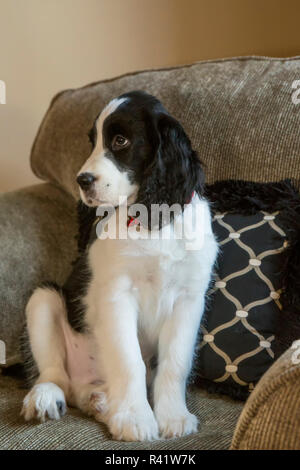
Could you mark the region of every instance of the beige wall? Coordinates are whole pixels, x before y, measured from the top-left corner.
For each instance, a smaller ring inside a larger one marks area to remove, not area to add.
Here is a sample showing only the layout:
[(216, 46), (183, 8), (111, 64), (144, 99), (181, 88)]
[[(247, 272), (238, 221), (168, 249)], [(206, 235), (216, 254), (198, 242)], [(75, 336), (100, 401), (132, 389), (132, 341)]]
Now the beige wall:
[(230, 56), (254, 54), (284, 56), (300, 54), (300, 33), (299, 26), (300, 0), (0, 0), (0, 79), (7, 83), (7, 104), (0, 106), (0, 191), (14, 189), (37, 181), (31, 173), (29, 162), (30, 147), (39, 124), (52, 96), (61, 89), (80, 86), (89, 82), (116, 75), (133, 70), (187, 63), (203, 59)]

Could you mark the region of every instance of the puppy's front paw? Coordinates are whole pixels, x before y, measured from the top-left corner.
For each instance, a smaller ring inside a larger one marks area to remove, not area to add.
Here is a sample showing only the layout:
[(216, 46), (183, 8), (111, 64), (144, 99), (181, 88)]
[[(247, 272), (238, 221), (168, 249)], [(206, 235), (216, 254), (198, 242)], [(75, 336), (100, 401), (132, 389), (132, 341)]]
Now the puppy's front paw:
[(158, 439), (158, 427), (152, 410), (149, 404), (140, 407), (135, 407), (131, 406), (130, 409), (125, 409), (117, 411), (116, 413), (112, 415), (108, 422), (109, 429), (113, 437), (118, 440), (131, 441), (148, 441)]
[(34, 386), (29, 393), (25, 396), (21, 413), (24, 417), (26, 421), (28, 421), (34, 418), (44, 422), (47, 416), (51, 419), (59, 419), (66, 413), (66, 403), (64, 393), (61, 388), (50, 382), (47, 383), (41, 383)]
[(157, 419), (160, 432), (163, 438), (170, 438), (181, 437), (193, 433), (197, 432), (197, 426), (198, 422), (196, 416), (190, 413), (186, 410), (185, 412), (178, 414), (175, 412), (168, 414), (164, 413), (157, 415)]

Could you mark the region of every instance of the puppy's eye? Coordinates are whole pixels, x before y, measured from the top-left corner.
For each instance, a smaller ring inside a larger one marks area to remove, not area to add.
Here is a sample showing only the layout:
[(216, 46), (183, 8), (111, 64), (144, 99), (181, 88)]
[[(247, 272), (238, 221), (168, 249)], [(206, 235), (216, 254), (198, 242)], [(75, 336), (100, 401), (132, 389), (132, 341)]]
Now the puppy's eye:
[(126, 147), (130, 144), (129, 140), (125, 137), (119, 134), (115, 136), (114, 137), (112, 141), (112, 149), (114, 150), (118, 150), (122, 149)]

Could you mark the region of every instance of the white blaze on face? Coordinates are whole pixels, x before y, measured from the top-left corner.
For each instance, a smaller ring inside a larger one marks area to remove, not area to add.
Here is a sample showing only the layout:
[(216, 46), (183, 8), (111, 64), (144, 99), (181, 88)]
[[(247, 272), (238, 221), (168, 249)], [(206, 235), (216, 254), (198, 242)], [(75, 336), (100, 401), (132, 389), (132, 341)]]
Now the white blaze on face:
[(106, 118), (115, 111), (120, 105), (128, 100), (128, 98), (122, 98), (120, 99), (114, 99), (104, 108), (99, 117), (96, 124), (97, 132), (97, 138), (96, 145), (91, 155), (80, 170), (78, 175), (85, 172), (93, 174), (97, 179), (94, 184), (94, 194), (92, 198), (86, 197), (85, 193), (80, 188), (80, 193), (82, 200), (90, 205), (96, 206), (108, 204), (118, 205), (120, 195), (128, 198), (137, 192), (137, 185), (130, 182), (127, 171), (120, 171), (113, 161), (105, 155), (108, 151), (104, 146), (103, 139), (103, 124)]

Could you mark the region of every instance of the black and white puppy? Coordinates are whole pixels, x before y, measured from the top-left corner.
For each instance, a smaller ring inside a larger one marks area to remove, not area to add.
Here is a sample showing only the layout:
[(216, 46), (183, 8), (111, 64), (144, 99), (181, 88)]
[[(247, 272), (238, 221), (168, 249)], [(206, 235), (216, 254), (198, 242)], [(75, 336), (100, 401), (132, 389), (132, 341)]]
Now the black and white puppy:
[[(83, 252), (65, 289), (60, 290), (48, 285), (36, 289), (30, 299), (26, 309), (27, 328), (31, 350), (39, 374), (35, 384), (24, 400), (22, 412), (26, 420), (37, 418), (43, 421), (47, 417), (57, 419), (65, 412), (67, 403), (80, 409), (107, 424), (114, 438), (131, 441), (156, 439), (160, 434), (165, 438), (185, 435), (197, 431), (197, 418), (188, 411), (186, 404), (186, 382), (192, 363), (195, 342), (205, 303), (205, 297), (217, 251), (217, 244), (212, 232), (209, 206), (203, 195), (204, 176), (199, 159), (181, 125), (169, 114), (155, 97), (136, 90), (111, 101), (100, 114), (91, 133), (94, 148), (91, 155), (79, 172), (77, 180), (85, 207), (96, 208), (110, 204), (120, 212), (119, 197), (126, 196), (129, 205), (140, 203), (150, 210), (153, 204), (179, 205), (182, 209), (168, 223), (156, 229), (158, 234), (168, 229), (169, 237), (143, 237), (142, 234), (153, 232), (149, 226), (141, 227), (134, 237), (99, 238), (95, 236)], [(171, 237), (176, 225), (192, 226), (193, 212), (197, 209), (203, 215), (193, 240), (198, 242), (198, 249), (187, 249), (187, 237)], [(156, 363), (155, 374), (151, 389), (152, 408), (147, 398), (146, 369), (155, 357)], [(123, 229), (130, 231), (126, 219)]]

